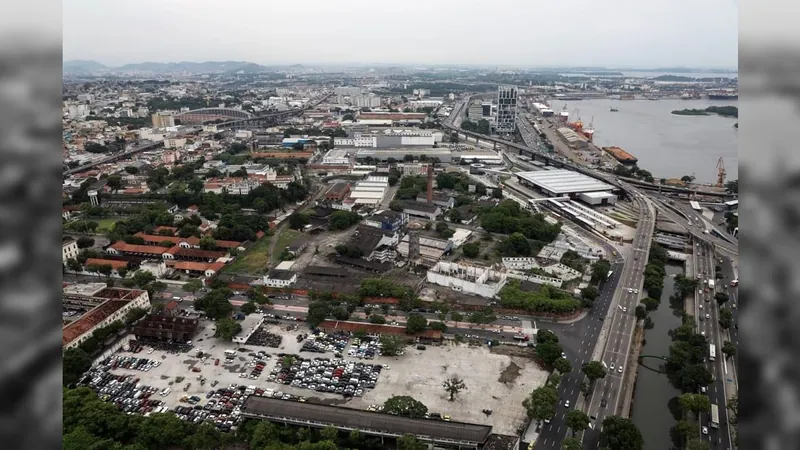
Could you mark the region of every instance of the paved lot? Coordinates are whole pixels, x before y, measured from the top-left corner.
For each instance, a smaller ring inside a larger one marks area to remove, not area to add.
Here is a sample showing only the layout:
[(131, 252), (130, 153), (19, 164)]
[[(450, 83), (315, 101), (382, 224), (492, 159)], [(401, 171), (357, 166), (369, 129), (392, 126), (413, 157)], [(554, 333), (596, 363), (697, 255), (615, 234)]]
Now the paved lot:
[[(307, 331), (303, 325), (296, 331), (286, 331), (287, 324), (269, 325), (269, 331), (284, 337), (280, 348), (245, 346), (250, 351), (264, 350), (271, 356), (261, 377), (255, 380), (238, 377), (243, 370), (249, 375), (251, 369), (247, 367), (252, 358), (245, 352), (236, 357), (233, 364), (225, 365), (224, 351), (239, 348), (235, 344), (221, 342), (213, 338), (213, 322), (203, 322), (194, 342), (195, 350), (189, 353), (174, 354), (158, 350), (149, 355), (146, 350), (135, 356), (163, 361), (161, 365), (147, 372), (118, 369), (113, 370), (119, 374), (135, 374), (143, 383), (161, 389), (172, 386), (172, 393), (162, 399), (170, 406), (177, 406), (182, 395), (196, 395), (202, 398), (201, 405), (205, 404), (205, 393), (212, 389), (211, 382), (218, 381), (217, 388), (235, 384), (271, 388), (294, 395), (307, 397), (309, 402), (318, 402), (365, 410), (370, 404), (381, 404), (393, 395), (409, 395), (425, 403), (430, 411), (450, 415), (454, 421), (492, 424), (496, 433), (513, 434), (525, 421), (525, 412), (521, 404), (525, 396), (545, 382), (547, 374), (528, 359), (493, 354), (485, 347), (471, 347), (464, 345), (429, 346), (423, 351), (408, 346), (404, 355), (397, 357), (380, 357), (362, 362), (374, 364), (388, 364), (391, 368), (382, 372), (374, 389), (366, 391), (363, 397), (346, 399), (338, 394), (322, 393), (265, 381), (266, 377), (279, 360), (275, 353), (298, 353), (301, 345), (296, 339), (297, 334)], [(467, 388), (450, 403), (441, 383), (454, 373), (463, 379)], [(322, 354), (305, 352), (300, 355), (306, 358), (333, 357), (331, 353)], [(195, 357), (196, 349), (212, 355), (204, 362)], [(488, 417), (480, 411), (485, 408), (492, 409), (494, 413)], [(198, 374), (208, 379), (203, 387), (198, 380)], [(199, 373), (190, 371), (195, 365), (201, 369)], [(182, 390), (187, 383), (192, 383), (187, 391)], [(214, 365), (216, 357), (220, 359), (220, 365)], [(176, 383), (176, 377), (185, 377), (182, 381)], [(499, 382), (501, 376), (507, 383)]]

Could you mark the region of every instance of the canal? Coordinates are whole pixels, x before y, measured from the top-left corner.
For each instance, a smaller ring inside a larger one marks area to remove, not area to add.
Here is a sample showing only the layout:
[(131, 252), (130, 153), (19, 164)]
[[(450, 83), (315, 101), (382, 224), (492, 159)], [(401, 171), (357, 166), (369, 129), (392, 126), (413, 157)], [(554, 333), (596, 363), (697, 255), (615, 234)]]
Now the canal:
[[(680, 417), (676, 415), (677, 396), (682, 393), (670, 384), (666, 375), (639, 365), (632, 410), (632, 419), (642, 433), (644, 440), (644, 448), (648, 450), (669, 450), (674, 448), (670, 437), (670, 429)], [(682, 305), (670, 305), (670, 297), (674, 291), (674, 275), (684, 273), (683, 265), (669, 264), (665, 268), (667, 275), (664, 280), (664, 287), (658, 309), (649, 313), (654, 324), (653, 328), (645, 330), (645, 344), (640, 354), (664, 357), (669, 356), (669, 348), (672, 342), (668, 332), (681, 325), (681, 319), (672, 307), (682, 308)], [(663, 369), (664, 361), (656, 358), (644, 358), (641, 362), (650, 368)]]

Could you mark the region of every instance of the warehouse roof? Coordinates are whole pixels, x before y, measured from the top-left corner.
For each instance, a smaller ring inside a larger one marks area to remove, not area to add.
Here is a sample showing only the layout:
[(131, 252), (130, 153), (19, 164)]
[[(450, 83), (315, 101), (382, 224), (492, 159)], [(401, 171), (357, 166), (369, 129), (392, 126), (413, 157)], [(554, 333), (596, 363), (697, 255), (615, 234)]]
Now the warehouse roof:
[(246, 415), (294, 419), (330, 424), (338, 428), (369, 430), (401, 436), (405, 434), (412, 434), (438, 441), (450, 440), (471, 442), (481, 444), (486, 440), (491, 432), (492, 426), (446, 421), (440, 421), (425, 419), (416, 419), (373, 412), (326, 405), (297, 402), (251, 395), (246, 399), (241, 412)]
[(520, 172), (516, 174), (519, 180), (532, 184), (540, 188), (553, 194), (565, 194), (598, 191), (612, 191), (615, 187), (591, 177), (575, 172), (563, 169), (555, 169), (557, 170), (541, 171)]

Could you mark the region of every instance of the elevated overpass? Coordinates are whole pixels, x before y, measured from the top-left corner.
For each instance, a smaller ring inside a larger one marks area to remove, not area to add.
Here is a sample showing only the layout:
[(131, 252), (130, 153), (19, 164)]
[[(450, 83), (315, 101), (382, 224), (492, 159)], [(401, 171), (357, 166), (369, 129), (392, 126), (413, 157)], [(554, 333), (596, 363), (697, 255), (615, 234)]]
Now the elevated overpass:
[(246, 111), (230, 108), (202, 108), (178, 114), (173, 117), (177, 120), (180, 120), (183, 125), (201, 125), (209, 121), (222, 120), (228, 120), (235, 119), (237, 120), (253, 118), (253, 114)]
[(313, 109), (326, 100), (332, 95), (332, 92), (327, 92), (311, 102), (303, 108), (294, 109), (285, 111), (271, 112), (247, 118), (239, 119), (218, 124), (217, 127), (222, 128), (232, 128), (245, 130), (267, 128), (284, 122), (290, 118), (302, 115), (305, 111)]

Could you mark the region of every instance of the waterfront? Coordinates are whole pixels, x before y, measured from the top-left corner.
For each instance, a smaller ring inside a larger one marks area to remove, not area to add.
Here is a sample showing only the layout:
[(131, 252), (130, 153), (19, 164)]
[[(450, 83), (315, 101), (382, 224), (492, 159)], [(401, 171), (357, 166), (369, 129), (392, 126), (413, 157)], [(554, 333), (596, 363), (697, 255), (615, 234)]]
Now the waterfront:
[[(719, 156), (723, 157), (728, 180), (738, 179), (738, 130), (732, 126), (739, 120), (715, 115), (705, 116), (673, 116), (670, 111), (685, 109), (703, 109), (709, 106), (737, 105), (737, 101), (681, 100), (633, 100), (595, 99), (575, 101), (553, 101), (551, 107), (556, 111), (561, 111), (566, 103), (571, 120), (575, 120), (575, 109), (586, 126), (593, 121), (595, 129), (594, 142), (599, 146), (620, 146), (638, 159), (638, 166), (651, 172), (656, 179), (695, 175), (697, 182), (715, 182), (717, 175), (716, 166)], [(619, 112), (610, 112), (612, 105)]]
[[(670, 384), (666, 375), (639, 365), (632, 410), (632, 420), (640, 430), (644, 438), (644, 448), (651, 450), (669, 450), (673, 448), (669, 429), (678, 421), (668, 405), (671, 401), (674, 407), (675, 399), (682, 393)], [(645, 331), (646, 342), (640, 354), (664, 357), (669, 356), (669, 348), (672, 342), (668, 332), (681, 324), (681, 318), (676, 316), (670, 304), (669, 298), (674, 292), (674, 275), (684, 272), (683, 266), (669, 264), (665, 267), (667, 275), (664, 280), (664, 287), (659, 308), (649, 313), (655, 327)], [(665, 361), (655, 358), (645, 358), (641, 361), (648, 367), (659, 369)]]

